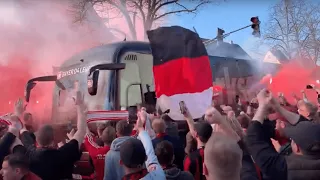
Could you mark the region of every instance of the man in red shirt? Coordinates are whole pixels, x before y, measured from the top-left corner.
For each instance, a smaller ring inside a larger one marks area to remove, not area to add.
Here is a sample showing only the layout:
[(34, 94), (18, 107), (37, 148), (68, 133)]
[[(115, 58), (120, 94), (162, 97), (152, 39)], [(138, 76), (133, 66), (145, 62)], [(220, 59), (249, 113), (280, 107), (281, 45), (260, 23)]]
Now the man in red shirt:
[(94, 137), (92, 133), (87, 133), (84, 144), (86, 150), (88, 151), (91, 158), (92, 159), (96, 174), (96, 179), (99, 180), (103, 180), (104, 176), (105, 158), (106, 153), (110, 150), (110, 146), (112, 142), (116, 137), (116, 132), (114, 127), (108, 126), (103, 131), (100, 137), (104, 144), (104, 146), (98, 146), (94, 140)]

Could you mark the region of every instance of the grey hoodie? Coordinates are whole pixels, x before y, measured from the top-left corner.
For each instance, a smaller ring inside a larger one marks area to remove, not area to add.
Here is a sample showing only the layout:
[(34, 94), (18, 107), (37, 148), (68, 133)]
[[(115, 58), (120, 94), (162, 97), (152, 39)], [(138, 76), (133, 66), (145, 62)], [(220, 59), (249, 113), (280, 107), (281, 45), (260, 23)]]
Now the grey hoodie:
[(121, 180), (121, 179), (124, 175), (125, 174), (124, 169), (120, 164), (120, 147), (122, 144), (122, 143), (131, 138), (133, 138), (130, 136), (126, 136), (122, 137), (119, 137), (114, 140), (113, 141), (110, 149), (106, 155), (105, 158), (105, 165), (104, 176), (104, 180)]
[(186, 171), (182, 171), (176, 167), (172, 167), (172, 168), (164, 170), (166, 177), (167, 180), (194, 180), (194, 178), (192, 174), (190, 172)]

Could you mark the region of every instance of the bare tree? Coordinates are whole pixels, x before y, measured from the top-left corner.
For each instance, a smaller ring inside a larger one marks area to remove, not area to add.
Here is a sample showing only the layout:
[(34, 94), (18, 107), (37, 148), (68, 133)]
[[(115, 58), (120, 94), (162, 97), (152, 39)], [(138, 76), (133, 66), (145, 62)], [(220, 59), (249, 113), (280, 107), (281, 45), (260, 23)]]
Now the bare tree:
[(319, 57), (320, 43), (320, 38), (319, 34), (320, 26), (320, 4), (311, 1), (305, 0), (283, 0), (271, 8), (270, 19), (268, 22), (267, 27), (264, 38), (273, 47), (279, 49), (285, 53), (289, 58), (300, 59), (305, 61), (301, 63), (306, 63), (306, 61), (312, 62), (313, 66)]
[(175, 0), (78, 0), (73, 3), (75, 4), (74, 9), (76, 9), (76, 21), (80, 22), (86, 19), (86, 13), (88, 5), (100, 7), (96, 9), (103, 9), (103, 11), (107, 11), (112, 9), (118, 11), (120, 15), (124, 17), (130, 31), (131, 37), (135, 41), (137, 38), (137, 34), (135, 26), (136, 17), (142, 20), (144, 31), (150, 30), (156, 21), (160, 20), (164, 17), (174, 14), (185, 13), (197, 13), (200, 8), (205, 5), (213, 2), (217, 2), (217, 0), (193, 0), (189, 1)]

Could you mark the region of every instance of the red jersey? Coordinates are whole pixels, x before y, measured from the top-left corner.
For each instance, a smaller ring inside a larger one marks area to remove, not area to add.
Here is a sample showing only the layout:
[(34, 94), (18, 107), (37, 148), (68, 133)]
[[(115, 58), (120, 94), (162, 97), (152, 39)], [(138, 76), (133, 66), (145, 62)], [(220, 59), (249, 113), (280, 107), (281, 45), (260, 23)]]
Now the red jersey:
[(94, 138), (92, 134), (87, 134), (85, 138), (85, 140), (84, 144), (85, 148), (89, 153), (89, 155), (91, 158), (92, 159), (96, 174), (96, 179), (99, 180), (103, 180), (104, 176), (105, 158), (106, 153), (110, 150), (110, 146), (102, 146), (104, 147), (99, 146), (95, 143)]

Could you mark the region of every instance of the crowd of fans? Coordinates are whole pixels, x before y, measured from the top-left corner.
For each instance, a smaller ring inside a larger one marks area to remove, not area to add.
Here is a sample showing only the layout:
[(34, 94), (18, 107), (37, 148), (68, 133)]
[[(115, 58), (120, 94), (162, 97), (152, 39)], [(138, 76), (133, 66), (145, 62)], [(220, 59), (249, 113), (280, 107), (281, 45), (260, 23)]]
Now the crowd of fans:
[[(167, 114), (148, 110), (144, 107), (139, 107), (134, 124), (130, 119), (117, 122), (115, 127), (108, 123), (98, 124), (94, 133), (92, 124), (86, 124), (87, 110), (81, 93), (77, 92), (76, 102), (77, 108), (77, 127), (67, 134), (68, 140), (63, 143), (56, 143), (55, 132), (52, 125), (45, 125), (35, 129), (31, 114), (24, 112), (24, 107), (21, 99), (15, 104), (15, 113), (10, 115), (10, 123), (1, 127), (0, 154), (1, 173), (3, 180), (52, 180), (75, 179), (116, 180), (138, 180), (142, 179), (165, 180), (298, 180), (320, 180), (320, 130), (318, 106), (308, 100), (304, 93), (301, 99), (296, 96), (296, 104), (289, 104), (281, 92), (277, 97), (267, 90), (263, 88), (251, 102), (242, 102), (238, 96), (234, 107), (218, 104), (214, 99), (212, 106), (205, 111), (203, 117), (195, 120), (190, 114), (187, 107), (183, 107), (183, 114), (189, 130), (183, 139), (177, 125)], [(75, 164), (86, 154), (83, 152), (88, 152), (94, 172), (91, 176), (83, 176), (74, 174)], [(314, 85), (313, 89), (320, 93)]]

